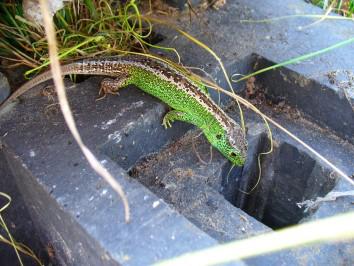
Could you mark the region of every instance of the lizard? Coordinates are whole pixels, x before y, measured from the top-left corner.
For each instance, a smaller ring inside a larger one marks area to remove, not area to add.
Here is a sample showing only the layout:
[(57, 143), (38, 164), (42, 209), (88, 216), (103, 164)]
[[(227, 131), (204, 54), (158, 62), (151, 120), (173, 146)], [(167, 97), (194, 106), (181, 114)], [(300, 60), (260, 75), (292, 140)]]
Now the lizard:
[[(165, 128), (172, 127), (171, 123), (177, 120), (190, 123), (201, 129), (210, 144), (220, 151), (222, 155), (228, 159), (234, 166), (241, 166), (245, 163), (247, 152), (247, 142), (244, 133), (239, 124), (230, 118), (211, 98), (206, 87), (202, 84), (192, 80), (184, 74), (164, 62), (144, 56), (125, 55), (120, 57), (93, 59), (82, 59), (61, 66), (62, 75), (76, 74), (93, 75), (101, 75), (109, 77), (102, 80), (101, 85), (101, 91), (116, 94), (119, 88), (129, 85), (134, 85), (143, 91), (159, 99), (172, 108), (163, 118), (162, 123)], [(47, 70), (33, 78), (16, 90), (4, 103), (0, 105), (0, 109), (17, 98), (25, 92), (45, 81), (52, 79), (51, 71)]]

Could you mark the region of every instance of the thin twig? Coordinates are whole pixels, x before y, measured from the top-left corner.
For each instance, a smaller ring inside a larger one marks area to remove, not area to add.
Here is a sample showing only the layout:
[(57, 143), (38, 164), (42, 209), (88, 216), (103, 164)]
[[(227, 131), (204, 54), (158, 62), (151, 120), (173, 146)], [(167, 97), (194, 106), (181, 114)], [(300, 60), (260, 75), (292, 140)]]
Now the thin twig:
[(305, 207), (305, 208), (304, 212), (308, 212), (310, 210), (314, 209), (318, 207), (320, 203), (325, 202), (334, 201), (338, 198), (341, 197), (345, 197), (354, 196), (354, 190), (350, 190), (352, 191), (343, 191), (337, 192), (339, 191), (334, 191), (329, 193), (324, 197), (318, 197), (314, 200), (306, 200), (302, 202), (297, 203), (297, 206), (300, 208)]
[(239, 240), (220, 245), (216, 245), (205, 249), (184, 254), (177, 257), (156, 263), (155, 266), (168, 266), (191, 265), (205, 266), (214, 265), (223, 265), (227, 263), (268, 253), (300, 246), (324, 242), (325, 243), (337, 241), (342, 241), (354, 239), (354, 225), (353, 227), (354, 212), (350, 212), (345, 214), (340, 214), (332, 217), (305, 223), (253, 237), (247, 239)]
[(225, 94), (236, 100), (242, 104), (256, 113), (259, 114), (262, 119), (267, 121), (272, 124), (280, 130), (286, 134), (294, 140), (299, 143), (313, 154), (342, 177), (352, 185), (354, 185), (354, 180), (352, 179), (340, 169), (327, 159), (306, 143), (281, 125), (271, 118), (263, 113), (261, 111), (248, 101), (244, 99), (240, 96), (232, 92), (226, 90), (222, 88), (213, 82), (204, 78), (201, 78), (202, 81), (211, 88), (212, 88)]

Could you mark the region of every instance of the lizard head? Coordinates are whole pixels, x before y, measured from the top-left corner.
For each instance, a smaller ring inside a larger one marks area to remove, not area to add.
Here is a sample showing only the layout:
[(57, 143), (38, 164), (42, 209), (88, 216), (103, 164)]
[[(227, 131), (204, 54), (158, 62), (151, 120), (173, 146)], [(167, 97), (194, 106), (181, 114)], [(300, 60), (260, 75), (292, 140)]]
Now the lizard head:
[(244, 165), (247, 155), (247, 142), (244, 134), (240, 126), (236, 123), (232, 121), (230, 126), (225, 130), (221, 128), (217, 128), (213, 130), (211, 130), (205, 134), (208, 139), (212, 145), (220, 151), (232, 164), (236, 166), (240, 166)]

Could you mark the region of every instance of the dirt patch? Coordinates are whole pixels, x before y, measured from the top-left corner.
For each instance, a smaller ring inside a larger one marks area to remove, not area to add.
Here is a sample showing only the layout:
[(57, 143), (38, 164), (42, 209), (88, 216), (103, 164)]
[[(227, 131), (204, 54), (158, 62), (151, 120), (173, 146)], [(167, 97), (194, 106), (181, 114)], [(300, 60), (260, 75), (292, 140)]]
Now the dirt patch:
[[(234, 206), (225, 198), (224, 193), (226, 189), (225, 180), (225, 173), (229, 172), (230, 168), (225, 158), (220, 154), (215, 151), (209, 164), (201, 163), (192, 146), (193, 142), (200, 157), (207, 161), (209, 156), (210, 145), (203, 136), (198, 137), (198, 132), (191, 131), (178, 141), (166, 147), (158, 154), (154, 154), (138, 162), (130, 174), (146, 186), (157, 195), (201, 229), (213, 237), (221, 241), (244, 238), (262, 232), (270, 230)], [(235, 182), (231, 175), (227, 185)]]
[(348, 70), (335, 70), (337, 71), (332, 71), (327, 73), (326, 75), (330, 84), (334, 85), (343, 92), (343, 93), (345, 97), (348, 101), (354, 112), (354, 74), (352, 71)]
[(251, 77), (246, 81), (245, 88), (245, 98), (259, 109), (261, 110), (265, 107), (269, 107), (273, 109), (274, 114), (285, 114), (288, 118), (295, 119), (299, 119), (303, 117), (303, 114), (297, 109), (290, 106), (286, 101), (286, 99), (278, 99), (276, 102), (271, 99), (267, 98), (266, 92), (266, 88), (262, 87), (262, 84), (258, 83), (256, 77)]

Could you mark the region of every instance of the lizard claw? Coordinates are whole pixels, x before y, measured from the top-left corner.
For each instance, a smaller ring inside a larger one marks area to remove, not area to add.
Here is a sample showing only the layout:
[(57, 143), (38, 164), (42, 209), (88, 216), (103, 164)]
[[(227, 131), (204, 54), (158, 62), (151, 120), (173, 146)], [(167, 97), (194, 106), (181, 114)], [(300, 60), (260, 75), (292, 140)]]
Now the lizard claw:
[(162, 125), (166, 128), (165, 129), (171, 128), (172, 127), (171, 122), (174, 122), (169, 120), (170, 119), (166, 119), (166, 115), (163, 119)]

